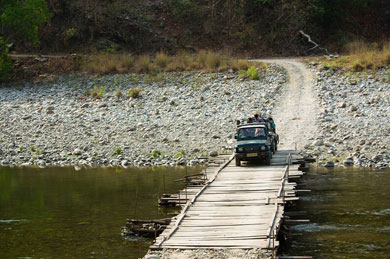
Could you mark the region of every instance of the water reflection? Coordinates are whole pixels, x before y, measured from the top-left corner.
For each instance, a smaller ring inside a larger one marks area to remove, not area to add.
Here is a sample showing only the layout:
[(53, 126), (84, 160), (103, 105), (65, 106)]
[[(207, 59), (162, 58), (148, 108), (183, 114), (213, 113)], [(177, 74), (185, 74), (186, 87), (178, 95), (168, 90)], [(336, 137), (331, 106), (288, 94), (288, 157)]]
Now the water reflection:
[(294, 226), (291, 233), (297, 234), (281, 248), (281, 252), (290, 255), (310, 255), (316, 258), (389, 258), (390, 250), (390, 187), (390, 171), (381, 171), (346, 169), (314, 169), (303, 178), (300, 188), (313, 190), (301, 199), (294, 210), (309, 212), (305, 218), (310, 219), (311, 224)]
[[(45, 258), (125, 258), (138, 258), (144, 255), (152, 241), (148, 239), (141, 239), (127, 240), (121, 237), (120, 228), (126, 223), (126, 219), (135, 217), (142, 219), (164, 218), (172, 210), (159, 207), (157, 201), (164, 190), (168, 193), (174, 193), (182, 188), (181, 184), (175, 183), (173, 179), (182, 178), (185, 174), (185, 168), (176, 168), (160, 167), (161, 168), (125, 169), (106, 168), (94, 169), (82, 169), (77, 171), (72, 168), (49, 168), (45, 169), (19, 168), (0, 168), (0, 258), (15, 258), (22, 257)], [(200, 168), (189, 168), (187, 174), (199, 173)], [(136, 191), (138, 194), (137, 208), (135, 208)], [(163, 180), (165, 174), (165, 186)]]

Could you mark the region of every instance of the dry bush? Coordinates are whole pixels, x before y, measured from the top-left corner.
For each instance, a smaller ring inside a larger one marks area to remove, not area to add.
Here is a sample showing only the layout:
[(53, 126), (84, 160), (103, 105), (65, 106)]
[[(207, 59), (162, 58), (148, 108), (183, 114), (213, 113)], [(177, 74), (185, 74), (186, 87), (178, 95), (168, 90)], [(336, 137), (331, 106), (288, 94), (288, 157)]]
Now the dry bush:
[(345, 48), (348, 54), (351, 55), (359, 55), (365, 53), (366, 53), (369, 51), (373, 51), (375, 50), (372, 45), (360, 40), (358, 40), (346, 44)]
[(221, 61), (221, 56), (220, 56), (217, 54), (212, 52), (208, 52), (207, 54), (205, 68), (211, 70), (216, 70), (218, 68)]
[(91, 56), (89, 62), (87, 62), (86, 67), (87, 72), (100, 73), (106, 74), (104, 73), (110, 73), (116, 71), (117, 62), (113, 56), (108, 54), (98, 54), (100, 55), (95, 55)]
[(246, 60), (235, 60), (231, 61), (230, 67), (234, 70), (237, 71), (243, 70), (247, 70), (250, 66), (250, 62)]
[(164, 68), (168, 65), (169, 61), (169, 56), (163, 52), (160, 52), (156, 54), (155, 61), (158, 67), (159, 66), (160, 68)]
[(204, 50), (199, 51), (196, 55), (195, 60), (199, 65), (199, 67), (205, 67), (206, 65), (207, 56), (207, 52)]
[(135, 63), (135, 66), (136, 72), (140, 73), (144, 73), (149, 72), (151, 63), (150, 58), (150, 57), (146, 55), (142, 55), (138, 57)]
[(130, 55), (122, 55), (118, 56), (118, 61), (117, 68), (118, 72), (128, 72), (132, 70), (134, 66), (134, 62), (135, 60), (133, 56), (129, 54)]

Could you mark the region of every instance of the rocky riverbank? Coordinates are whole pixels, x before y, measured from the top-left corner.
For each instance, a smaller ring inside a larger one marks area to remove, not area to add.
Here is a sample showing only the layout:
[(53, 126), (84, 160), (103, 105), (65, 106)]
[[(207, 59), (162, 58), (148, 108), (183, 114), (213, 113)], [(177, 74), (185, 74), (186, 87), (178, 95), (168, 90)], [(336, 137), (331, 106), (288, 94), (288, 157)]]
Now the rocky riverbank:
[(190, 249), (186, 250), (174, 249), (165, 249), (158, 251), (150, 251), (143, 259), (194, 259), (199, 258), (212, 259), (216, 258), (217, 259), (229, 258), (233, 259), (237, 258), (256, 259), (261, 259), (272, 258), (272, 254), (261, 250), (262, 249)]
[(389, 68), (378, 70), (373, 76), (372, 71), (356, 73), (344, 73), (340, 71), (322, 70), (322, 64), (312, 62), (310, 66), (316, 74), (315, 88), (317, 92), (321, 111), (317, 119), (319, 130), (318, 135), (313, 138), (312, 143), (305, 147), (307, 153), (317, 157), (320, 164), (331, 167), (335, 165), (351, 165), (383, 169), (390, 167), (390, 87)]
[(209, 152), (218, 151), (232, 144), (236, 119), (243, 119), (256, 112), (271, 113), (276, 98), (287, 77), (284, 70), (271, 64), (264, 75), (258, 80), (241, 79), (237, 72), (209, 73), (190, 72), (168, 73), (153, 76), (132, 74), (95, 77), (86, 75), (69, 75), (46, 79), (41, 82), (4, 85), (0, 86), (0, 164), (14, 166), (71, 166), (75, 165), (102, 166), (107, 165), (120, 166), (183, 165), (197, 165), (205, 161), (199, 158), (207, 156)]

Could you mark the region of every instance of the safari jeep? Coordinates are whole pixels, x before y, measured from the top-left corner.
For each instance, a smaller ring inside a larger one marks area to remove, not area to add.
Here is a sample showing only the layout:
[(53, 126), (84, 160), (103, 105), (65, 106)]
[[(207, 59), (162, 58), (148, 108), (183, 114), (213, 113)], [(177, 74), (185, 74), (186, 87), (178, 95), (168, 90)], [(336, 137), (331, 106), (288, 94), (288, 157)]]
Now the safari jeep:
[(235, 150), (235, 156), (236, 166), (240, 166), (242, 161), (264, 161), (269, 166), (271, 162), (272, 154), (276, 148), (276, 142), (274, 136), (271, 136), (266, 125), (258, 123), (250, 123), (238, 127), (236, 136), (237, 144)]

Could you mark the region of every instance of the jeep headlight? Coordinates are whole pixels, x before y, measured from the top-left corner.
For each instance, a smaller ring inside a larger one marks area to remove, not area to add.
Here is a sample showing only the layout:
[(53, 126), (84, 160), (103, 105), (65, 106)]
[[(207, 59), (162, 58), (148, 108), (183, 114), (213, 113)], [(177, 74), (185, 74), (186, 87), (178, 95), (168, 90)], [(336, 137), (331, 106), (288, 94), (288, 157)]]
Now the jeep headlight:
[(238, 148), (238, 152), (243, 152), (245, 150), (242, 148)]
[(265, 149), (266, 151), (266, 147), (265, 146), (261, 146), (260, 149), (264, 151)]

